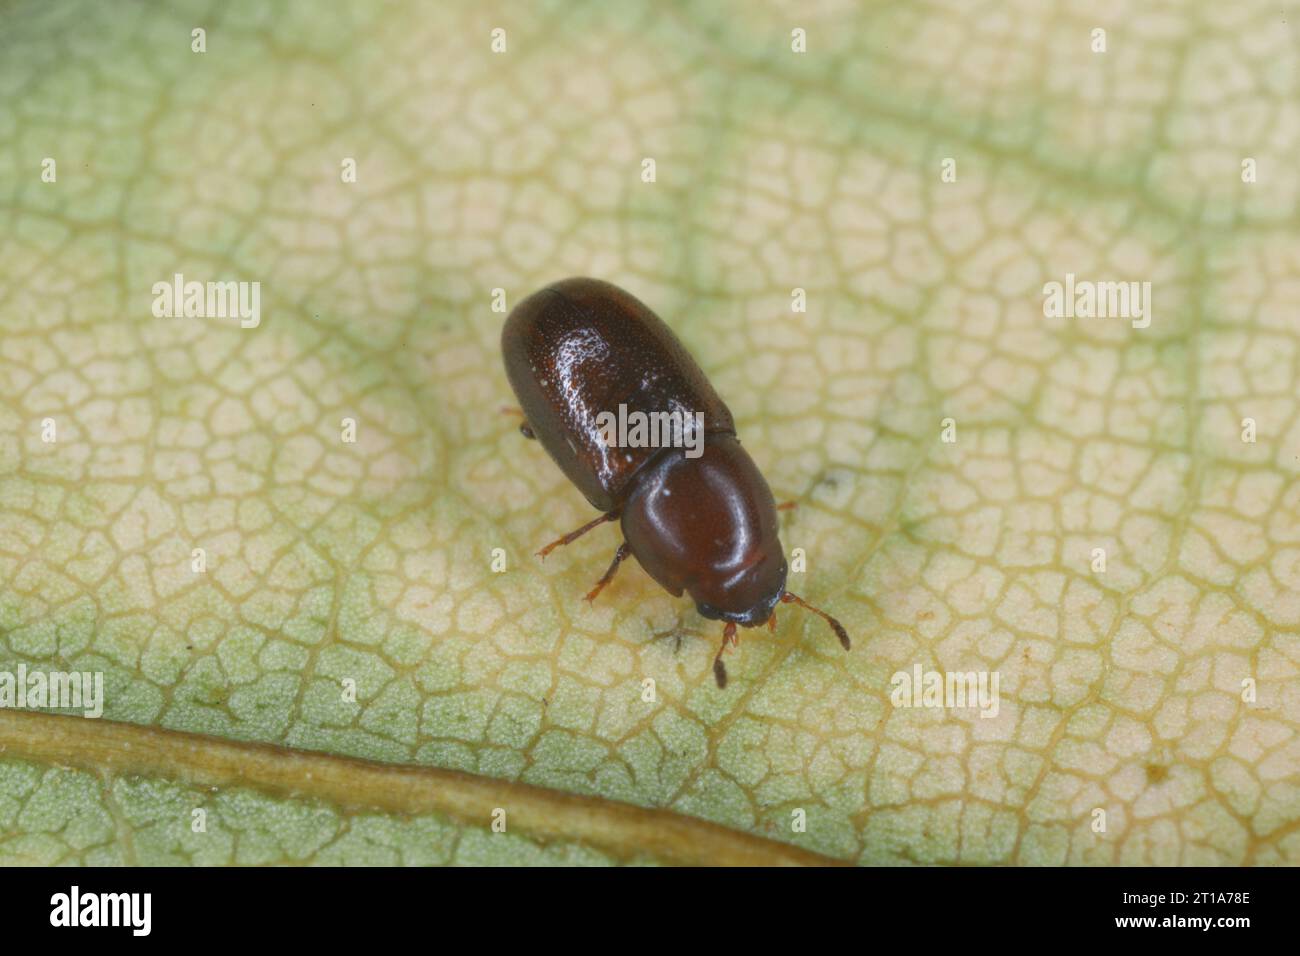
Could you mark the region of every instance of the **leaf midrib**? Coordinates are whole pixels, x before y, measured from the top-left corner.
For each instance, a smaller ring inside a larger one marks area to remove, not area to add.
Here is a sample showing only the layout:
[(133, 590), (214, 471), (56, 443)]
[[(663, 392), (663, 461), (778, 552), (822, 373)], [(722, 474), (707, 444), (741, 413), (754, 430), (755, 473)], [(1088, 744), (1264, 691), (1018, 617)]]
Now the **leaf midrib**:
[(344, 810), (404, 815), (443, 814), (469, 826), (489, 827), (495, 809), (505, 809), (507, 832), (521, 832), (541, 842), (571, 840), (595, 846), (622, 860), (645, 859), (683, 865), (765, 866), (770, 865), (834, 865), (842, 861), (680, 813), (429, 766), (395, 764), (128, 723), (16, 710), (0, 710), (0, 755), (110, 774), (165, 778), (201, 788), (246, 787), (279, 797), (322, 801)]

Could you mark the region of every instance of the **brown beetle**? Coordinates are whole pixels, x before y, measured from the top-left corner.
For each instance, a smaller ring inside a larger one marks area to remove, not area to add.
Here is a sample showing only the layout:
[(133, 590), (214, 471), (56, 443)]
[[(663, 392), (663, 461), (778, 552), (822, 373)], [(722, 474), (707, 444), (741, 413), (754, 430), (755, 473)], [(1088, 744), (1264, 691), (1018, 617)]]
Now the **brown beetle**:
[[(776, 603), (795, 603), (825, 618), (847, 651), (851, 640), (838, 621), (785, 589), (787, 568), (778, 535), (777, 509), (767, 483), (737, 438), (731, 414), (694, 360), (663, 322), (636, 298), (609, 283), (587, 278), (572, 278), (552, 284), (527, 298), (512, 311), (501, 334), (507, 375), (525, 416), (524, 435), (535, 438), (602, 516), (541, 549), (541, 557), (605, 522), (620, 519), (624, 539), (607, 570), (586, 597), (590, 602), (612, 579), (622, 561), (631, 553), (652, 578), (676, 597), (688, 591), (703, 617), (726, 622), (713, 669), (719, 688), (727, 683), (722, 653), (737, 642), (736, 627), (775, 626)], [(672, 416), (686, 424), (678, 436), (695, 439), (694, 449), (659, 445), (615, 446), (608, 420), (616, 408)]]

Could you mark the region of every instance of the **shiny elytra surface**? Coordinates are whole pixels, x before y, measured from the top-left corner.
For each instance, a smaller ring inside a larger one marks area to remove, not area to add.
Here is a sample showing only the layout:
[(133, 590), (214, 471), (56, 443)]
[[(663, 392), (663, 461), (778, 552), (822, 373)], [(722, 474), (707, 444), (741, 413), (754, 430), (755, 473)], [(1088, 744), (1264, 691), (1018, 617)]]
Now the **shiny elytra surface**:
[(616, 413), (621, 403), (631, 410), (703, 413), (705, 433), (734, 433), (733, 417), (700, 368), (664, 322), (635, 297), (607, 282), (586, 278), (571, 278), (549, 285), (525, 299), (512, 311), (502, 331), (502, 350), (508, 378), (528, 422), (542, 446), (596, 509), (607, 512), (624, 499), (632, 476), (661, 448), (607, 448), (596, 420), (602, 412)]

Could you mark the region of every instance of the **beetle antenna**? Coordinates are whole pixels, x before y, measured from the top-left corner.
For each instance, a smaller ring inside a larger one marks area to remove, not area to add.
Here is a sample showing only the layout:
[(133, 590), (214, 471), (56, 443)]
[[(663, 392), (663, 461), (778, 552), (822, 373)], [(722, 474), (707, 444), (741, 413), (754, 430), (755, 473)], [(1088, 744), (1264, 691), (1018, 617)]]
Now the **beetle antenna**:
[(846, 630), (835, 618), (789, 591), (785, 591), (781, 598), (782, 603), (795, 603), (801, 607), (810, 611), (821, 617), (831, 626), (843, 647), (848, 652), (851, 648), (851, 642)]
[(719, 689), (725, 689), (727, 682), (727, 674), (725, 666), (722, 660), (722, 656), (729, 644), (736, 644), (736, 623), (728, 622), (724, 627), (721, 644), (715, 658), (713, 666), (715, 680)]
[(727, 672), (724, 664), (721, 658), (722, 650), (720, 649), (714, 660), (713, 668), (716, 684), (719, 689), (725, 689), (727, 682)]

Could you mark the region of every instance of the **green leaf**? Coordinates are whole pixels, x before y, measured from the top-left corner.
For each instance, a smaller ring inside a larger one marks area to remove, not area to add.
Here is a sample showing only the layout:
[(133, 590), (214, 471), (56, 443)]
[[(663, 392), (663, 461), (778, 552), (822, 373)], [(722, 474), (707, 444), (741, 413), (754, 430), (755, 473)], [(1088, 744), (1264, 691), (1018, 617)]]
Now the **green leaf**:
[[(1294, 42), (1276, 6), (1187, 4), (1098, 24), (1052, 7), (997, 10), (886, 3), (815, 11), (760, 4), (178, 4), (155, 7), (17, 1), (0, 13), (0, 670), (102, 672), (103, 719), (0, 708), (0, 862), (97, 863), (1277, 863), (1300, 863), (1300, 448), (1296, 380), (1300, 266)], [(669, 322), (705, 366), (779, 498), (798, 500), (782, 539), (808, 556), (792, 588), (841, 617), (855, 641), (847, 656), (819, 620), (783, 607), (777, 632), (745, 631), (723, 693), (710, 676), (719, 631), (628, 563), (591, 608), (581, 601), (619, 543), (612, 525), (538, 562), (535, 549), (593, 514), (509, 415), (493, 289), (513, 303), (569, 274), (594, 274), (629, 288)], [(1066, 277), (1152, 282), (1151, 324), (1045, 316), (1043, 286)], [(187, 280), (260, 282), (260, 320), (154, 317), (154, 283)], [(894, 706), (895, 674), (996, 672), (998, 711)]]

